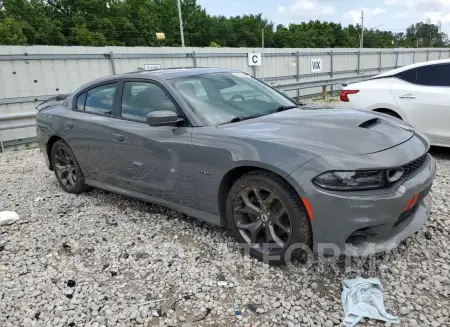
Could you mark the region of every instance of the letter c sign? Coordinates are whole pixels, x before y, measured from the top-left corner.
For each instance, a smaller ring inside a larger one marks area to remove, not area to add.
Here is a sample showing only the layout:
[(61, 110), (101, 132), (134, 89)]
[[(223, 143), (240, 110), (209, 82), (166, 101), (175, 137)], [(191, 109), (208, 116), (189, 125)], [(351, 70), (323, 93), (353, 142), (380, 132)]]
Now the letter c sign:
[(261, 53), (248, 53), (248, 65), (251, 66), (261, 66), (262, 64), (262, 62)]

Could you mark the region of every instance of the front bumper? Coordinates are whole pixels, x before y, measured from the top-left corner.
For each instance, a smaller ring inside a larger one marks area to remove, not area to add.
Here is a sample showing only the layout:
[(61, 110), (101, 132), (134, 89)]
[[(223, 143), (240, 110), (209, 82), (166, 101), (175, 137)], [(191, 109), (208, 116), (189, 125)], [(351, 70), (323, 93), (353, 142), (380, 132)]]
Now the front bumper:
[[(308, 186), (306, 195), (314, 214), (314, 219), (311, 223), (313, 232), (313, 248), (315, 252), (331, 255), (336, 254), (341, 254), (362, 256), (387, 251), (398, 246), (402, 241), (412, 235), (423, 226), (430, 214), (431, 204), (431, 198), (429, 194), (436, 171), (436, 162), (428, 153), (426, 162), (413, 176), (402, 183), (386, 190), (358, 192), (333, 192), (320, 189), (312, 184)], [(408, 200), (415, 196), (418, 193), (418, 200), (412, 208), (402, 213)]]

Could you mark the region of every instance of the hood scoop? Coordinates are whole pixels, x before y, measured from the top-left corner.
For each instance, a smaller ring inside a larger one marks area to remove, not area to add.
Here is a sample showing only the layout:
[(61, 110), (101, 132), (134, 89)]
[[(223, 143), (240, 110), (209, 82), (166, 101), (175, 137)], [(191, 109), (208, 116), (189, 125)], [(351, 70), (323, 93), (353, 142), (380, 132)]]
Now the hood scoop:
[(382, 122), (380, 118), (372, 118), (374, 119), (370, 119), (360, 124), (359, 127), (369, 129), (381, 123)]

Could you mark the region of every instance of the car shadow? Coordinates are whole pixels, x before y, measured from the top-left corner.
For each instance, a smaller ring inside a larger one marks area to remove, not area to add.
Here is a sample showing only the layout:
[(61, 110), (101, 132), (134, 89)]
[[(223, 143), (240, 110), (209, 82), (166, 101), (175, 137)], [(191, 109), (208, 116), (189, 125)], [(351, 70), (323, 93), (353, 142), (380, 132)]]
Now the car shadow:
[(430, 149), (430, 154), (434, 157), (439, 159), (450, 160), (450, 148), (434, 146), (433, 145)]
[(178, 211), (165, 206), (140, 200), (135, 198), (104, 190), (94, 188), (83, 194), (83, 195), (99, 201), (97, 205), (103, 205), (103, 204), (116, 209), (118, 215), (123, 215), (127, 216), (130, 212), (139, 213), (139, 216), (143, 217), (147, 213), (154, 215), (155, 214), (159, 214), (163, 216), (159, 218), (168, 220), (175, 219), (183, 220), (193, 225), (193, 227), (200, 227), (209, 230), (210, 232), (215, 231), (226, 232), (228, 237), (229, 230), (225, 227), (216, 226), (187, 215)]

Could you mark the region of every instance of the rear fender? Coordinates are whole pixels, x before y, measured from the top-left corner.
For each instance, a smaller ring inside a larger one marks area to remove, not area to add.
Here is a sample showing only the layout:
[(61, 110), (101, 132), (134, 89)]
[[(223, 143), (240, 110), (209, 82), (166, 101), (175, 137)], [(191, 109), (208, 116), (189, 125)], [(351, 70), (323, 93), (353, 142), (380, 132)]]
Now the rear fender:
[(374, 111), (378, 109), (385, 109), (390, 110), (394, 112), (399, 115), (402, 119), (402, 120), (406, 121), (405, 118), (404, 112), (398, 107), (388, 103), (382, 102), (381, 103), (377, 103), (369, 106), (367, 109), (367, 110)]

